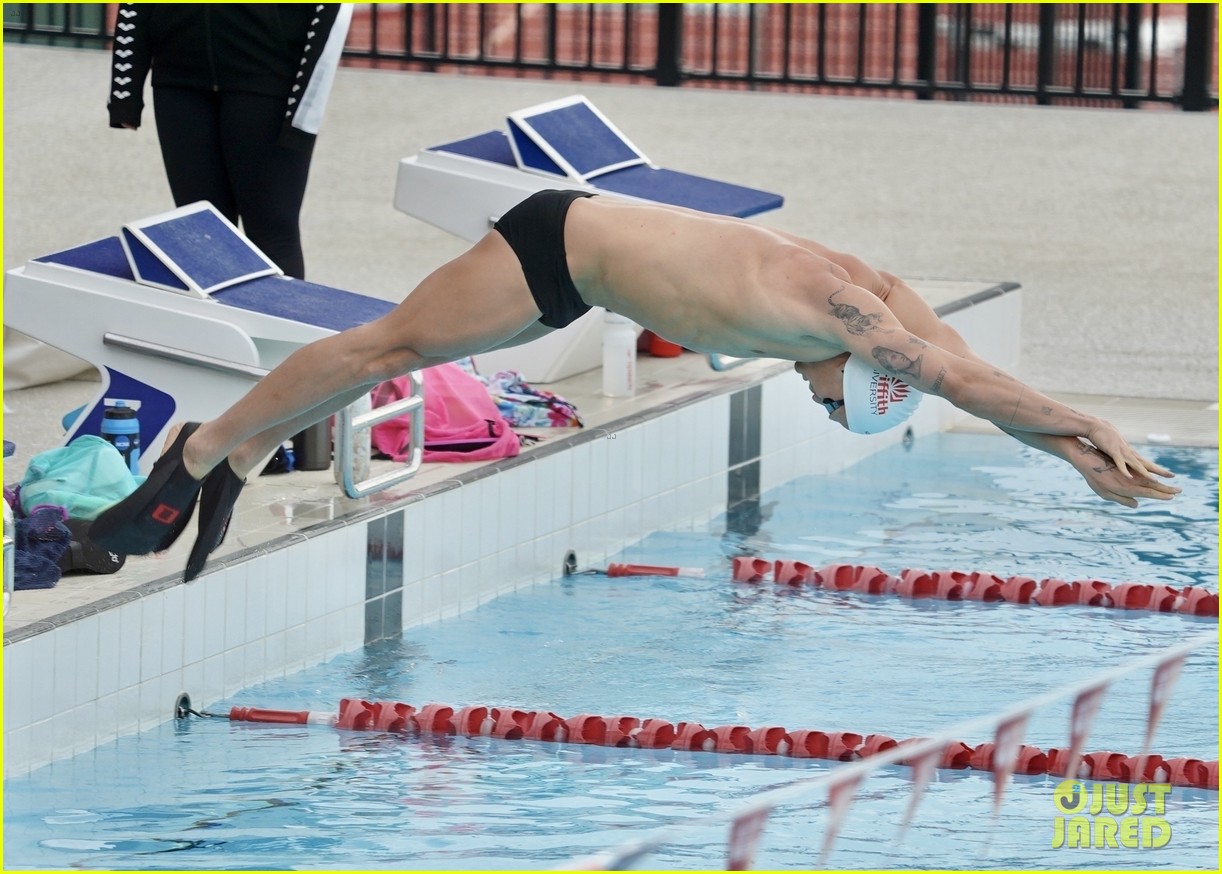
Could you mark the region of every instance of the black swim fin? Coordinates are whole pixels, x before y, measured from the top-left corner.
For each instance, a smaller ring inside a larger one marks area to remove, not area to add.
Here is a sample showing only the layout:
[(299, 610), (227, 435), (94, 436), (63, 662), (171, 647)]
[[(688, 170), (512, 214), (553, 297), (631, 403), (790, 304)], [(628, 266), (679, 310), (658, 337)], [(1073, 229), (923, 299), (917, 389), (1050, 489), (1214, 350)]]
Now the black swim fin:
[(197, 577), (202, 570), (210, 554), (220, 546), (227, 532), (238, 497), (246, 482), (234, 473), (227, 460), (223, 461), (204, 478), (200, 496), (199, 519), (199, 533), (190, 553), (183, 579), (188, 582)]
[(183, 463), (183, 449), (188, 438), (199, 427), (199, 423), (191, 422), (183, 426), (174, 442), (157, 461), (145, 482), (129, 495), (100, 514), (90, 528), (90, 539), (103, 548), (122, 555), (141, 555), (168, 549), (178, 538), (192, 517), (203, 483), (190, 476)]

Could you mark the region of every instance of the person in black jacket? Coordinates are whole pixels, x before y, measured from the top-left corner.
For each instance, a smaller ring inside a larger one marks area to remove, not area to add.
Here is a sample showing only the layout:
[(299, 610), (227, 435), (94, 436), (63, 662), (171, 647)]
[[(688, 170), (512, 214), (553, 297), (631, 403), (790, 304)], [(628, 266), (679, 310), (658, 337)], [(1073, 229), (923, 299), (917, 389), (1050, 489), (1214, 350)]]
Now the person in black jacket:
[(137, 129), (142, 119), (144, 83), (151, 68), (154, 111), (163, 160), (175, 205), (209, 200), (289, 276), (305, 278), (299, 221), (315, 139), (347, 33), (353, 7), (348, 4), (120, 4), (117, 12), (108, 105), (111, 127)]

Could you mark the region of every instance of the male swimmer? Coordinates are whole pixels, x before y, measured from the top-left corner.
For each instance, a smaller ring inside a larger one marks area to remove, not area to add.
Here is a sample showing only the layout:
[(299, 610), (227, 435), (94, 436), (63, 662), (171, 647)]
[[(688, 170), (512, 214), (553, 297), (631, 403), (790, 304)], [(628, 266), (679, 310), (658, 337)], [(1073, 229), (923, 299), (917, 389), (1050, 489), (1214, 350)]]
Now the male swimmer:
[[(217, 419), (182, 426), (141, 487), (96, 519), (90, 537), (101, 546), (129, 555), (164, 550), (180, 536), (199, 501), (199, 531), (184, 577), (197, 577), (210, 553), (219, 545), (246, 475), (284, 440), (369, 393), (378, 384), (407, 372), (532, 340), (567, 325), (594, 306), (603, 306), (689, 349), (745, 357), (790, 359), (834, 421), (855, 431), (872, 432), (906, 419), (922, 393), (940, 396), (964, 411), (988, 420), (1023, 442), (1069, 462), (1101, 498), (1134, 507), (1138, 498), (1169, 499), (1180, 490), (1155, 479), (1172, 473), (1137, 454), (1109, 422), (1075, 411), (982, 361), (906, 284), (855, 259), (803, 238), (744, 221), (661, 205), (631, 203), (581, 192), (552, 190), (533, 194), (507, 212), (473, 248), (429, 274), (390, 314), (298, 349)], [(887, 402), (879, 407), (880, 382)]]

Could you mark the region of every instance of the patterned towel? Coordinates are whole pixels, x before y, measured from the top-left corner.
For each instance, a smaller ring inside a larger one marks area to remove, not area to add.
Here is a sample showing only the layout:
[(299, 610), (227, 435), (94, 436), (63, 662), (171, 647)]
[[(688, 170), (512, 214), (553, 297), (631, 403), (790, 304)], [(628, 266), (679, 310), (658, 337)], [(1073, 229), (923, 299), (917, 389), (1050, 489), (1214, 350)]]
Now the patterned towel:
[(501, 371), (486, 377), (477, 373), (470, 358), (456, 362), (482, 381), (496, 402), (501, 414), (512, 426), (533, 428), (548, 427), (584, 427), (583, 422), (575, 406), (556, 394), (530, 386), (517, 371)]

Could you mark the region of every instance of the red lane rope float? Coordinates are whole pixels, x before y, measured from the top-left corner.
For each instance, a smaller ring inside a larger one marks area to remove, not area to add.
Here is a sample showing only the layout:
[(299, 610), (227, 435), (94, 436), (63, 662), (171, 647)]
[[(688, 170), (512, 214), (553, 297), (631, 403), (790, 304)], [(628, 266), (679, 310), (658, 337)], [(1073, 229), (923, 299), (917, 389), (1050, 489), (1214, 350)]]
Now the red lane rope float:
[[(337, 714), (306, 711), (285, 711), (233, 706), (227, 717), (232, 721), (287, 724), (324, 724), (345, 730), (494, 737), (509, 740), (532, 740), (605, 746), (783, 756), (841, 761), (862, 759), (893, 748), (916, 743), (920, 738), (898, 740), (887, 735), (807, 730), (790, 731), (778, 725), (754, 728), (738, 725), (706, 726), (693, 722), (671, 723), (662, 719), (582, 714), (567, 718), (551, 712), (480, 706), (455, 707), (433, 703), (418, 708), (402, 702), (374, 702), (344, 697)], [(1083, 754), (1075, 778), (1129, 783), (1154, 782), (1212, 790), (1218, 790), (1218, 762), (1187, 757), (1166, 758), (1148, 753), (1140, 774), (1135, 771), (1142, 758), (1109, 750)], [(1020, 745), (1015, 774), (1065, 776), (1069, 749)], [(995, 743), (987, 742), (974, 747), (955, 739), (945, 745), (939, 761), (940, 768), (992, 771)]]
[(733, 561), (733, 580), (742, 583), (761, 583), (771, 581), (781, 585), (822, 587), (826, 589), (876, 595), (891, 594), (910, 599), (925, 598), (1054, 606), (1077, 605), (1218, 617), (1219, 595), (1202, 587), (1188, 586), (1177, 589), (1168, 585), (1124, 582), (1115, 585), (1097, 579), (1067, 580), (1053, 578), (1037, 579), (1024, 576), (1001, 577), (987, 572), (905, 569), (896, 577), (874, 566), (832, 564), (820, 568), (795, 560), (770, 561), (759, 557), (735, 557)]

